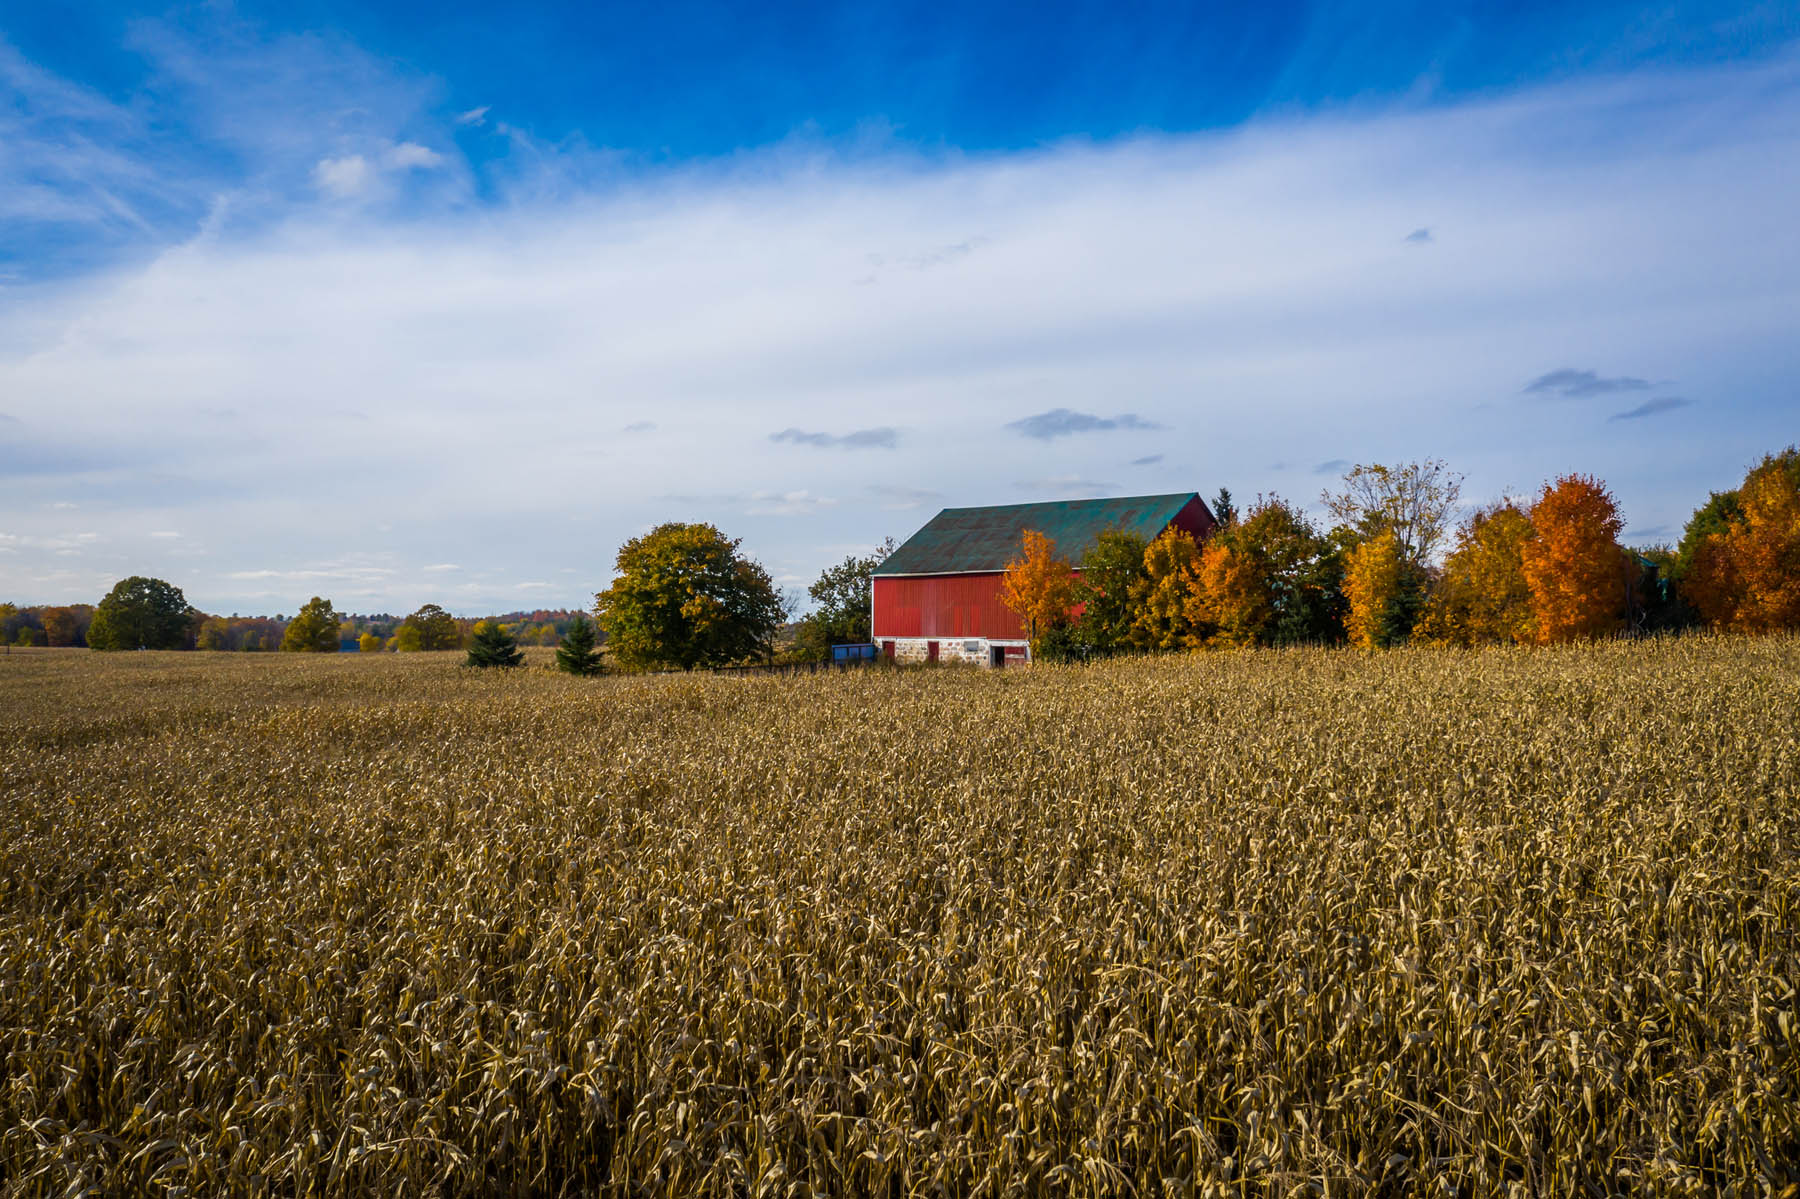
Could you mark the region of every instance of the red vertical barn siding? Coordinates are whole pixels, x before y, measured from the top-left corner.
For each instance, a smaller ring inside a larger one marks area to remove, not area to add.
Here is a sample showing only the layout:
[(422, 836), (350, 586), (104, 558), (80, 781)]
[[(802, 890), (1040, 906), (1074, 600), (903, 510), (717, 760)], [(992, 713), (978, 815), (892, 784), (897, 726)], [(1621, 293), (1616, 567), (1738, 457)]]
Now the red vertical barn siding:
[(873, 638), (962, 638), (1023, 639), (1027, 636), (1019, 617), (1004, 606), (1000, 598), (1002, 573), (929, 576), (876, 576), (873, 580)]

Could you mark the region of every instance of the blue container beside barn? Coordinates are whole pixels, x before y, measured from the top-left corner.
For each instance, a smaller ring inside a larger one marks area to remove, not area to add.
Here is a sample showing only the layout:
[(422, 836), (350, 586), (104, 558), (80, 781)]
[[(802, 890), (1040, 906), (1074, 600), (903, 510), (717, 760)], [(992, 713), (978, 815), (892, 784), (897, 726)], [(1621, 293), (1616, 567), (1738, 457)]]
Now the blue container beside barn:
[(831, 650), (833, 664), (843, 665), (876, 660), (879, 656), (879, 647), (871, 642), (863, 644), (852, 644), (832, 645)]

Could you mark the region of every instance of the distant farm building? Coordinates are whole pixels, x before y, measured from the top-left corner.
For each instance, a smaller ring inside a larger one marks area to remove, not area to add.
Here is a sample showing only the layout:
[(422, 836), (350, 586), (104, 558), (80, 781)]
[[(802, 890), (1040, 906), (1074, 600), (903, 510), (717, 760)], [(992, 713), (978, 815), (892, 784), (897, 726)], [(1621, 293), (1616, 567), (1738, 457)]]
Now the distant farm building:
[(1215, 519), (1196, 493), (1025, 504), (942, 510), (873, 572), (872, 635), (886, 656), (901, 661), (956, 661), (996, 667), (1028, 660), (1028, 636), (1020, 618), (1001, 601), (1002, 579), (1008, 562), (1017, 556), (1024, 531), (1035, 530), (1053, 539), (1058, 554), (1077, 564), (1104, 531), (1124, 530), (1150, 541), (1172, 526), (1202, 538), (1214, 528)]

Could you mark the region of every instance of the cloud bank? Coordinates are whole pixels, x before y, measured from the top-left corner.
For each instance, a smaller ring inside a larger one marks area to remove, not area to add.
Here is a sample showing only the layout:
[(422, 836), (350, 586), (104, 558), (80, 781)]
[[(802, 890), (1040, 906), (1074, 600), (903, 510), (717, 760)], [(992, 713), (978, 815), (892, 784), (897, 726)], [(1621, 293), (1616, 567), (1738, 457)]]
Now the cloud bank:
[[(1282, 115), (1219, 134), (1060, 144), (1006, 155), (930, 153), (889, 141), (843, 145), (798, 139), (720, 162), (625, 168), (585, 144), (541, 145), (495, 112), (433, 104), (429, 86), (318, 40), (208, 66), (172, 44), (159, 51), (182, 86), (246, 89), (222, 140), (249, 148), (239, 175), (144, 156), (140, 115), (5, 59), (8, 81), (41, 102), (0, 119), (14, 169), (0, 185), (0, 217), (102, 232), (115, 257), (69, 275), (0, 284), (0, 392), (12, 417), (0, 463), (0, 593), (19, 602), (93, 600), (123, 574), (163, 574), (210, 610), (290, 610), (316, 592), (349, 609), (408, 610), (429, 599), (466, 612), (514, 605), (518, 580), (563, 579), (540, 602), (580, 603), (606, 583), (617, 544), (664, 519), (715, 521), (783, 579), (807, 580), (851, 547), (911, 533), (929, 509), (1106, 491), (1109, 463), (1159, 458), (1154, 487), (1255, 495), (1285, 482), (1264, 464), (1450, 458), (1478, 499), (1579, 469), (1606, 477), (1634, 522), (1672, 526), (1758, 455), (1791, 439), (1791, 400), (1800, 365), (1789, 314), (1800, 309), (1800, 68), (1791, 58), (1740, 68), (1559, 85), (1457, 106)], [(1517, 403), (1525, 394), (1559, 400), (1626, 395), (1673, 378), (1715, 417), (1698, 430), (1641, 418), (1672, 409), (1660, 398), (1620, 413)], [(458, 148), (463, 137), (501, 138), (507, 153), (481, 166)], [(1457, 236), (1412, 244), (1396, 236), (1424, 215)]]

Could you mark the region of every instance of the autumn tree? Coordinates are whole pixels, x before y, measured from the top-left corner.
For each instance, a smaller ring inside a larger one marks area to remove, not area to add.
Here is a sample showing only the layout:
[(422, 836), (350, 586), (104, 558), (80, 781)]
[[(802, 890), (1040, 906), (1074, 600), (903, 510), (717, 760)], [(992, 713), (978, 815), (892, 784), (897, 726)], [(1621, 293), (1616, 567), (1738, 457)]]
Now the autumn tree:
[(196, 648), (201, 651), (216, 652), (225, 651), (230, 648), (230, 626), (226, 620), (216, 617), (208, 617), (201, 625), (197, 635)]
[(524, 659), (523, 651), (519, 649), (513, 636), (499, 621), (490, 619), (476, 624), (464, 665), (479, 668), (509, 668), (521, 665)]
[(1347, 603), (1346, 630), (1351, 644), (1365, 650), (1386, 648), (1404, 641), (1411, 629), (1406, 610), (1407, 570), (1397, 535), (1390, 529), (1385, 529), (1350, 549), (1345, 558), (1344, 592)]
[(1185, 609), (1194, 643), (1229, 648), (1251, 647), (1264, 640), (1274, 617), (1272, 578), (1267, 558), (1234, 539), (1216, 535), (1205, 545), (1192, 578)]
[(1520, 545), (1522, 572), (1531, 597), (1535, 639), (1546, 644), (1602, 636), (1621, 628), (1624, 606), (1626, 562), (1617, 538), (1622, 526), (1614, 498), (1601, 482), (1588, 476), (1570, 475), (1546, 485), (1530, 512), (1533, 536)]
[(41, 621), (48, 645), (52, 647), (65, 647), (77, 645), (79, 641), (79, 632), (77, 619), (73, 611), (66, 607), (50, 607), (43, 610)]
[(1044, 635), (1068, 623), (1074, 599), (1073, 567), (1069, 561), (1057, 554), (1053, 539), (1039, 531), (1027, 529), (1022, 535), (1018, 553), (1007, 565), (1001, 584), (1001, 601), (1025, 623), (1034, 656)]
[(1509, 500), (1473, 512), (1458, 530), (1456, 545), (1445, 561), (1441, 575), (1416, 631), (1423, 640), (1441, 644), (1468, 646), (1495, 643), (1521, 643), (1532, 639), (1532, 596), (1524, 575), (1522, 546), (1535, 535), (1529, 515)]
[(556, 668), (565, 673), (581, 676), (590, 676), (600, 674), (603, 668), (601, 656), (596, 646), (596, 630), (584, 615), (577, 612), (555, 653)]
[(357, 639), (359, 652), (364, 653), (377, 653), (382, 651), (384, 647), (384, 642), (382, 637), (371, 630), (360, 635)]
[(135, 576), (120, 581), (98, 605), (88, 631), (89, 648), (105, 651), (144, 649), (180, 649), (186, 642), (193, 612), (180, 589), (160, 579)]
[(1343, 633), (1342, 548), (1317, 530), (1304, 514), (1279, 497), (1259, 498), (1258, 503), (1231, 525), (1214, 531), (1206, 544), (1211, 558), (1200, 563), (1198, 590), (1191, 609), (1213, 625), (1212, 640), (1223, 645), (1323, 643), (1341, 640)]
[(396, 635), (399, 639), (396, 648), (402, 652), (438, 651), (458, 649), (462, 643), (462, 633), (455, 618), (435, 603), (427, 603), (405, 618)]
[(1460, 499), (1462, 476), (1450, 472), (1443, 460), (1431, 459), (1390, 467), (1380, 464), (1358, 465), (1344, 475), (1340, 491), (1322, 493), (1321, 500), (1334, 519), (1354, 530), (1363, 539), (1375, 539), (1385, 532), (1393, 535), (1397, 554), (1403, 562), (1418, 568), (1426, 568), (1451, 528)]
[(1171, 526), (1149, 543), (1143, 554), (1143, 571), (1130, 590), (1132, 617), (1130, 643), (1141, 650), (1167, 651), (1191, 648), (1203, 643), (1207, 633), (1196, 625), (1191, 602), (1201, 554), (1199, 543), (1185, 531)]
[(280, 651), (287, 652), (334, 653), (340, 650), (339, 619), (329, 600), (316, 596), (304, 604), (287, 627), (280, 645)]
[(610, 587), (595, 597), (597, 622), (606, 633), (609, 650), (615, 661), (634, 670), (662, 666), (689, 669), (767, 657), (785, 615), (784, 603), (765, 569), (740, 552), (741, 541), (728, 538), (711, 524), (669, 522), (623, 544), (614, 563), (619, 574)]
[(1778, 455), (1766, 456), (1748, 475), (1727, 506), (1715, 495), (1708, 505), (1721, 510), (1711, 515), (1705, 507), (1692, 520), (1682, 548), (1689, 558), (1681, 588), (1709, 624), (1750, 633), (1800, 627), (1800, 448), (1791, 447)]

